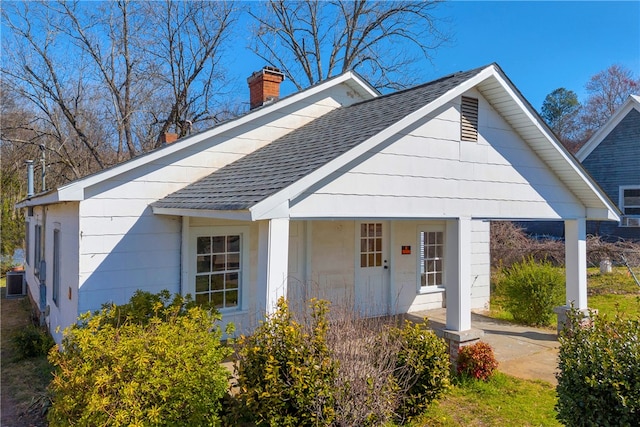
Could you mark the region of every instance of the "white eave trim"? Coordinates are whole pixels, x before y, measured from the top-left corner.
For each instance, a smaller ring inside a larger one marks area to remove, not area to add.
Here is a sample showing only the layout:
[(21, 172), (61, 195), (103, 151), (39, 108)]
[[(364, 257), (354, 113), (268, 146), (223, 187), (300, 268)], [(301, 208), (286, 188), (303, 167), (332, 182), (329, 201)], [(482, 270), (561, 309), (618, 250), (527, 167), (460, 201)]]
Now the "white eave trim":
[(599, 128), (586, 143), (580, 148), (576, 154), (576, 158), (582, 163), (614, 129), (628, 114), (631, 110), (635, 109), (640, 112), (640, 97), (636, 95), (630, 95), (628, 99), (624, 103), (603, 126)]
[(193, 217), (231, 220), (246, 221), (251, 221), (251, 216), (249, 210), (227, 211), (196, 209), (164, 208), (156, 207), (152, 207), (153, 213), (157, 215), (166, 215), (186, 217)]

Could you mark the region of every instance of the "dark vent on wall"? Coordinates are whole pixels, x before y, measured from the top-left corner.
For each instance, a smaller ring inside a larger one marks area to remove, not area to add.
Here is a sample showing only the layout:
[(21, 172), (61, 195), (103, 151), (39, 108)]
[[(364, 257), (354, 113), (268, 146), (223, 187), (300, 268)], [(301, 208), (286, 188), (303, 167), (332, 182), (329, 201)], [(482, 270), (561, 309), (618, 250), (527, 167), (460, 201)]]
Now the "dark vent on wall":
[(466, 97), (462, 97), (461, 106), (461, 141), (478, 141), (478, 99)]

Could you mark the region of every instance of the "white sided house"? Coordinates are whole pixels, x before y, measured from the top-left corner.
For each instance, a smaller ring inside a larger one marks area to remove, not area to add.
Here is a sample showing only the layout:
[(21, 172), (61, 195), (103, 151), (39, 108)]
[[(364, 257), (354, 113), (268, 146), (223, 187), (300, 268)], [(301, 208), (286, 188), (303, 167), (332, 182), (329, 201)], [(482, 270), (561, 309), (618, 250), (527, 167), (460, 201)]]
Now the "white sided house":
[[(373, 316), (447, 307), (447, 329), (462, 334), (471, 329), (471, 310), (488, 306), (490, 273), (489, 220), (564, 220), (566, 232), (567, 302), (586, 309), (586, 219), (619, 220), (616, 208), (558, 141), (498, 66), (494, 64), (383, 96), (352, 71), (278, 101), (266, 103), (239, 118), (49, 192), (28, 198), (17, 206), (27, 208), (27, 255), (26, 278), (31, 296), (38, 303), (57, 342), (62, 338), (55, 328), (71, 325), (80, 313), (97, 309), (105, 302), (125, 303), (137, 289), (194, 295), (196, 301), (212, 301), (227, 320), (246, 330), (271, 311), (281, 294), (297, 300), (318, 295)], [(279, 74), (269, 68), (252, 76), (251, 83), (259, 85)]]

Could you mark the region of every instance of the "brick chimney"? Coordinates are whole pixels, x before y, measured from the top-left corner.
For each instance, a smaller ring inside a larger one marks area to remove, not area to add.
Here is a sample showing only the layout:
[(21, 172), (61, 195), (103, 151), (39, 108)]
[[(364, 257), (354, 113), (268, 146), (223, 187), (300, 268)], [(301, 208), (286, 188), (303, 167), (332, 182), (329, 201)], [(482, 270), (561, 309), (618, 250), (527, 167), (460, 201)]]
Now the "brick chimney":
[(280, 84), (284, 79), (284, 75), (278, 68), (265, 66), (262, 70), (253, 73), (247, 80), (250, 91), (250, 110), (254, 109), (268, 103), (278, 100), (280, 93)]
[(174, 133), (167, 132), (160, 135), (159, 140), (162, 145), (166, 145), (170, 144), (174, 142), (178, 139), (178, 134)]

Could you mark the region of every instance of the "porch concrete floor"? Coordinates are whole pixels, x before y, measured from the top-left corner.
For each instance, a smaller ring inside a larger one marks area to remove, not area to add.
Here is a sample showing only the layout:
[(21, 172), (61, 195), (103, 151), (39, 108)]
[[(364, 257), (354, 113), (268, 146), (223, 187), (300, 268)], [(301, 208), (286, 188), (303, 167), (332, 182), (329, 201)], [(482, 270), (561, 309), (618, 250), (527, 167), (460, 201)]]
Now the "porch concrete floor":
[[(499, 365), (498, 370), (507, 374), (520, 378), (542, 380), (557, 386), (555, 375), (557, 371), (559, 343), (555, 329), (545, 329), (516, 325), (488, 317), (479, 312), (472, 314), (472, 328), (483, 330), (485, 334), (481, 339), (492, 346)], [(414, 312), (407, 315), (407, 319), (419, 321), (426, 316), (430, 325), (436, 332), (444, 330), (446, 321), (446, 309), (442, 309)]]

